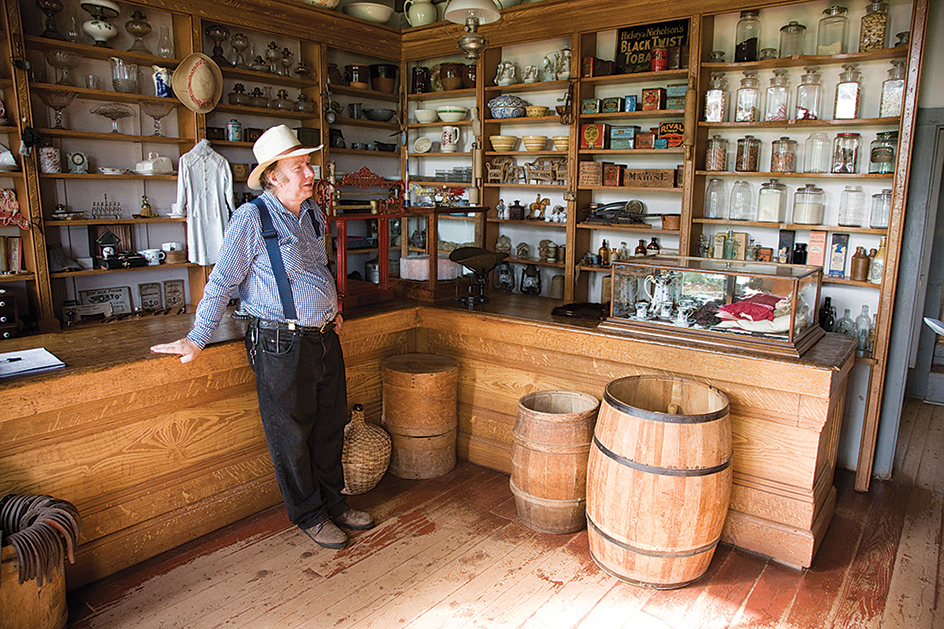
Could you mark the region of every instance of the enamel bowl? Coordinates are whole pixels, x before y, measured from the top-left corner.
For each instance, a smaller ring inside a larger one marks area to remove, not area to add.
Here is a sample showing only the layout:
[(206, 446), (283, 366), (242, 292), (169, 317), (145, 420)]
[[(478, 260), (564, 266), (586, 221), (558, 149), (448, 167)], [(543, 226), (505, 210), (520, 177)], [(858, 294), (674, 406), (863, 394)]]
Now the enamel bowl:
[(346, 14), (372, 22), (384, 24), (388, 22), (394, 11), (392, 7), (377, 3), (367, 2), (357, 2), (346, 5), (343, 10)]
[(437, 107), (437, 112), (440, 119), (445, 122), (457, 122), (465, 119), (469, 108), (455, 105)]
[(428, 109), (418, 109), (413, 112), (418, 123), (434, 123), (439, 119), (439, 115), (436, 110)]

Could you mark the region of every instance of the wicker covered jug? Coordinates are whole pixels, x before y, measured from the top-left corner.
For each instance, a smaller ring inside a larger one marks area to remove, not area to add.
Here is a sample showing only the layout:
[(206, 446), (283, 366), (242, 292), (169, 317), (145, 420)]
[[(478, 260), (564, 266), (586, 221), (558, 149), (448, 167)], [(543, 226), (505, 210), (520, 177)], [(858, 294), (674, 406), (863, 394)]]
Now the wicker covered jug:
[(345, 482), (342, 494), (353, 495), (365, 493), (375, 487), (386, 471), (390, 460), (391, 448), (391, 437), (380, 427), (366, 422), (364, 418), (364, 410), (362, 405), (356, 404), (352, 407), (351, 418), (344, 430), (344, 440), (342, 454), (342, 464)]

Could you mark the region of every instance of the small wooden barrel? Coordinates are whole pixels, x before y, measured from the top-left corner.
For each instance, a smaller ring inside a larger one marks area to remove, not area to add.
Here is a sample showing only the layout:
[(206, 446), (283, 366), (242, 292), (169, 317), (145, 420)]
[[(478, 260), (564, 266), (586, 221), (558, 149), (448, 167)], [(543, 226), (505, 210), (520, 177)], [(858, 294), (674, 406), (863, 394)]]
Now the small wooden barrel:
[(525, 395), (520, 399), (511, 448), (512, 468), (510, 487), (514, 496), (518, 517), (529, 527), (539, 531), (562, 534), (579, 531), (586, 526), (585, 514), (587, 463), (594, 426), (600, 403), (598, 399), (590, 395), (572, 391), (542, 391)]
[(722, 531), (730, 499), (732, 445), (728, 397), (716, 388), (694, 381), (672, 377), (642, 376), (618, 379), (607, 384), (588, 461), (587, 514), (591, 556), (603, 570), (624, 581), (659, 588), (679, 588), (701, 577), (707, 569)]
[(383, 391), (382, 425), (391, 434), (392, 448), (389, 471), (400, 478), (415, 479), (431, 478), (442, 475), (455, 467), (456, 457), (458, 362), (452, 358), (430, 354), (402, 354), (385, 359), (381, 364)]
[(60, 563), (51, 580), (38, 587), (35, 579), (19, 584), (19, 563), (12, 545), (2, 546), (0, 554), (0, 629), (60, 629), (66, 626), (68, 615), (64, 570), (64, 565)]

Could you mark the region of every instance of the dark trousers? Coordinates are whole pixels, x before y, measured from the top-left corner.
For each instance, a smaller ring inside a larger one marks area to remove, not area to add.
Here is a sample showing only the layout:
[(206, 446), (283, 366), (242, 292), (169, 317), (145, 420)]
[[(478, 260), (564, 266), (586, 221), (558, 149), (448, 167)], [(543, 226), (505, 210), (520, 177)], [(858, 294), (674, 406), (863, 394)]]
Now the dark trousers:
[(247, 352), (255, 374), (261, 417), (278, 484), (291, 521), (302, 527), (313, 525), (326, 516), (335, 517), (347, 509), (346, 498), (340, 493), (344, 485), (341, 457), (343, 445), (343, 432), (347, 419), (346, 381), (342, 352), (337, 334), (331, 330), (325, 334), (249, 327), (246, 337)]

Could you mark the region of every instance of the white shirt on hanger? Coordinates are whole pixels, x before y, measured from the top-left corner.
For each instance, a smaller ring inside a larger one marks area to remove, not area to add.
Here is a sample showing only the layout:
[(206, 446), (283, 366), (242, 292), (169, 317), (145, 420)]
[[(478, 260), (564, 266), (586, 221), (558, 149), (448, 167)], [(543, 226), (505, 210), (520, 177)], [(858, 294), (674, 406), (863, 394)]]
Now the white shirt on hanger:
[(232, 211), (233, 181), (230, 165), (226, 159), (212, 149), (208, 140), (202, 139), (192, 150), (182, 156), (179, 161), (177, 200), (180, 208), (186, 211), (187, 221), (188, 258), (190, 262), (202, 265), (216, 264), (226, 226)]

